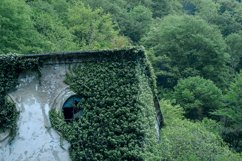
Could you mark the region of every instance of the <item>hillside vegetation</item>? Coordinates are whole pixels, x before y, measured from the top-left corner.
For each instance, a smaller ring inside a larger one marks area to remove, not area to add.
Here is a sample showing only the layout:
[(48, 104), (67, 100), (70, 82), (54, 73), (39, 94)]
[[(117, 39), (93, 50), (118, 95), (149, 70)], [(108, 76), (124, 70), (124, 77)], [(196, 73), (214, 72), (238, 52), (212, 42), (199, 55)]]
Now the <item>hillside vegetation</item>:
[[(242, 0), (108, 0), (0, 0), (0, 55), (11, 53), (23, 54), (81, 50), (94, 50), (120, 48), (131, 46), (144, 46), (155, 71), (159, 96), (166, 126), (161, 130), (161, 143), (152, 145), (152, 150), (146, 153), (146, 160), (229, 160), (242, 160), (242, 40)], [(6, 116), (0, 110), (0, 117)], [(0, 69), (0, 76), (4, 72)]]

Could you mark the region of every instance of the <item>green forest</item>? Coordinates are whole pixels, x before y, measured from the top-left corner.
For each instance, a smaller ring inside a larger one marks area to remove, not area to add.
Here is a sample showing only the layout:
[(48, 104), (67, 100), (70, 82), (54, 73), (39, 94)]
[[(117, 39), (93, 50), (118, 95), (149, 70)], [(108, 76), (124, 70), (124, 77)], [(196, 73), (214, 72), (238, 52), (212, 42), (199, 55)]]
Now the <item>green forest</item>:
[(0, 55), (9, 54), (30, 54), (87, 50), (118, 49), (134, 46), (143, 46), (155, 71), (158, 93), (165, 124), (161, 131), (161, 143), (152, 146), (152, 152), (146, 160), (179, 161), (186, 160), (197, 161), (212, 160), (242, 161), (242, 4), (241, 0), (0, 0)]

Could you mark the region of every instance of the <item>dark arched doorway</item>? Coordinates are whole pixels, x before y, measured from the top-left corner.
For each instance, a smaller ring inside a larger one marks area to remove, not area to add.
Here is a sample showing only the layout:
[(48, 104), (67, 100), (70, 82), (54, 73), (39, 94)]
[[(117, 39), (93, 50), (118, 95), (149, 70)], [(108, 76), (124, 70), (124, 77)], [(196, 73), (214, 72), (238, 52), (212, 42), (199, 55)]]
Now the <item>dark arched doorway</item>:
[(79, 118), (83, 115), (83, 109), (80, 105), (81, 97), (77, 95), (76, 95), (69, 97), (65, 102), (62, 109), (63, 109), (63, 112), (65, 121), (69, 122)]

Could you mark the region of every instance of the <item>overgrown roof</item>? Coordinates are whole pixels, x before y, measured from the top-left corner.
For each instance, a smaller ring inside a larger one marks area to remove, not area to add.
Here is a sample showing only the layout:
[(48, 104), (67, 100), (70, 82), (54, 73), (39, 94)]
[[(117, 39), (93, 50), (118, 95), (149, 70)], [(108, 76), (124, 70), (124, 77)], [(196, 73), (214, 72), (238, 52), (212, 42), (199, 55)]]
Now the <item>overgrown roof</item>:
[(59, 61), (60, 62), (64, 62), (68, 63), (86, 61), (106, 60), (112, 60), (109, 58), (116, 58), (117, 61), (117, 59), (128, 60), (135, 59), (138, 57), (144, 57), (145, 55), (144, 48), (142, 47), (129, 47), (131, 48), (121, 49), (108, 50), (90, 51), (83, 51), (63, 52), (48, 53), (42, 54), (31, 54), (21, 55), (21, 57), (25, 59), (28, 58), (35, 58), (39, 59), (40, 62), (45, 63), (49, 62), (56, 63)]

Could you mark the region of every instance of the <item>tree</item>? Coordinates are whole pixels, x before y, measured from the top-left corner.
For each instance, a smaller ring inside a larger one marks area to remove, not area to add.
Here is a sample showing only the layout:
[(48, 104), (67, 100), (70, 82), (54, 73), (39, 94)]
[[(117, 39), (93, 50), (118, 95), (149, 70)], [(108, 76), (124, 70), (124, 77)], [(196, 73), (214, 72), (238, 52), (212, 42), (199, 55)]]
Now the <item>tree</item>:
[(212, 81), (208, 80), (202, 78), (197, 76), (198, 77), (190, 77), (185, 79), (179, 80), (177, 85), (174, 88), (174, 97), (176, 101), (176, 103), (181, 105), (184, 108), (185, 112), (185, 116), (190, 119), (196, 120), (200, 120), (204, 118), (205, 117), (211, 117), (210, 113), (222, 107), (223, 106), (222, 101), (222, 92)]
[(135, 0), (131, 1), (127, 0), (105, 0), (101, 1), (89, 0), (84, 0), (84, 3), (91, 6), (94, 9), (98, 9), (101, 7), (104, 11), (106, 13), (110, 13), (113, 21), (117, 23), (117, 27), (119, 28), (121, 33), (130, 38), (134, 43), (138, 43), (141, 37), (147, 33), (152, 20), (152, 14), (151, 7), (152, 1), (150, 0)]
[[(147, 37), (143, 39), (143, 43), (147, 49), (152, 51), (157, 59), (159, 59), (154, 65), (158, 79), (158, 83), (161, 85), (168, 84), (167, 87), (171, 87), (175, 85), (177, 80), (181, 78), (185, 78), (191, 76), (201, 76), (205, 78), (213, 81), (220, 87), (224, 87), (226, 83), (227, 79), (229, 75), (229, 69), (227, 65), (229, 60), (229, 56), (226, 52), (226, 44), (221, 34), (218, 29), (214, 26), (209, 25), (207, 22), (198, 17), (190, 16), (168, 16), (163, 19), (159, 21), (151, 27), (151, 31), (148, 33)], [(158, 73), (162, 70), (165, 70), (165, 73)], [(167, 69), (162, 69), (165, 67)]]
[(33, 24), (30, 17), (30, 13), (31, 11), (27, 4), (22, 0), (11, 0), (13, 1), (5, 0), (1, 0), (0, 3), (0, 43), (0, 54), (12, 52), (12, 53), (16, 52), (17, 53), (30, 53), (43, 51), (41, 50), (46, 47), (42, 39), (41, 35), (38, 34), (35, 30), (33, 26)]
[(242, 71), (240, 71), (240, 73), (236, 76), (234, 80), (231, 84), (229, 89), (224, 99), (225, 99), (225, 108), (217, 110), (215, 114), (219, 115), (224, 126), (223, 133), (223, 137), (225, 141), (230, 143), (235, 150), (241, 152), (242, 150), (242, 98), (241, 100), (242, 93), (242, 89), (241, 91), (242, 85)]
[(153, 0), (131, 0), (133, 1), (128, 0), (124, 0), (126, 3), (126, 8), (129, 10), (135, 8), (135, 7), (140, 5), (144, 6), (148, 8), (150, 8), (153, 2)]
[(128, 17), (123, 25), (126, 26), (126, 30), (124, 31), (124, 35), (130, 37), (133, 42), (139, 42), (142, 37), (149, 31), (150, 24), (152, 23), (152, 12), (147, 8), (143, 6), (140, 5), (135, 7), (128, 13)]
[(218, 15), (211, 19), (211, 23), (218, 25), (221, 31), (224, 36), (228, 36), (230, 34), (238, 32), (242, 29), (242, 24), (241, 22), (242, 18), (241, 16), (242, 12), (241, 7), (242, 9), (242, 3), (238, 2), (235, 0), (221, 0), (216, 2), (219, 6), (218, 11)]
[(76, 43), (74, 43), (74, 37), (63, 23), (62, 19), (58, 16), (64, 16), (65, 11), (67, 11), (68, 6), (66, 2), (62, 4), (66, 6), (65, 7), (61, 6), (58, 2), (65, 2), (62, 0), (57, 0), (53, 5), (52, 2), (51, 2), (40, 0), (35, 0), (37, 1), (29, 2), (30, 7), (31, 5), (32, 13), (32, 20), (35, 28), (38, 32), (38, 33), (42, 35), (45, 42), (49, 47), (50, 48), (44, 50), (47, 52), (52, 51), (64, 51), (77, 50), (78, 48)]
[(240, 69), (242, 69), (242, 48), (241, 44), (242, 40), (242, 31), (238, 33), (235, 33), (231, 34), (225, 39), (228, 46), (228, 51), (231, 56), (231, 67), (236, 70), (235, 71), (239, 72)]
[(183, 160), (196, 161), (212, 160), (216, 161), (225, 160), (241, 160), (241, 156), (235, 153), (233, 153), (218, 134), (217, 132), (210, 131), (210, 128), (217, 129), (219, 126), (217, 122), (211, 120), (207, 120), (203, 122), (192, 122), (187, 120), (182, 117), (182, 109), (178, 106), (172, 106), (170, 102), (165, 100), (161, 100), (160, 102), (166, 122), (166, 126), (162, 129), (161, 134), (161, 143), (154, 146), (154, 155), (146, 156), (149, 157), (145, 160), (155, 161), (166, 160), (179, 161)]
[(156, 18), (160, 18), (166, 16), (170, 14), (177, 13), (181, 13), (181, 10), (182, 6), (180, 2), (176, 0), (161, 0), (163, 1), (157, 0), (152, 0), (152, 5), (153, 17)]
[(127, 45), (128, 43), (127, 39), (124, 37), (119, 35), (119, 34), (118, 30), (115, 30), (115, 25), (112, 21), (112, 17), (108, 14), (106, 14), (100, 9), (93, 10), (89, 7), (85, 7), (83, 3), (73, 3), (69, 9), (68, 9), (66, 26), (74, 36), (74, 40), (79, 46), (79, 48), (95, 49), (108, 48), (122, 47)]
[(209, 22), (215, 18), (218, 14), (219, 5), (215, 3), (211, 0), (202, 0), (204, 1), (198, 0), (182, 0), (182, 4), (184, 12), (188, 14), (194, 15), (198, 15), (199, 16), (205, 20)]
[(222, 0), (218, 1), (210, 0), (202, 0), (204, 1), (198, 0), (182, 0), (181, 5), (182, 3), (183, 9), (186, 14), (199, 16), (205, 20), (210, 23), (218, 26), (223, 36), (226, 36), (232, 33), (239, 32), (242, 28), (241, 19), (242, 21), (241, 15), (241, 11), (242, 3), (237, 2), (234, 0)]

